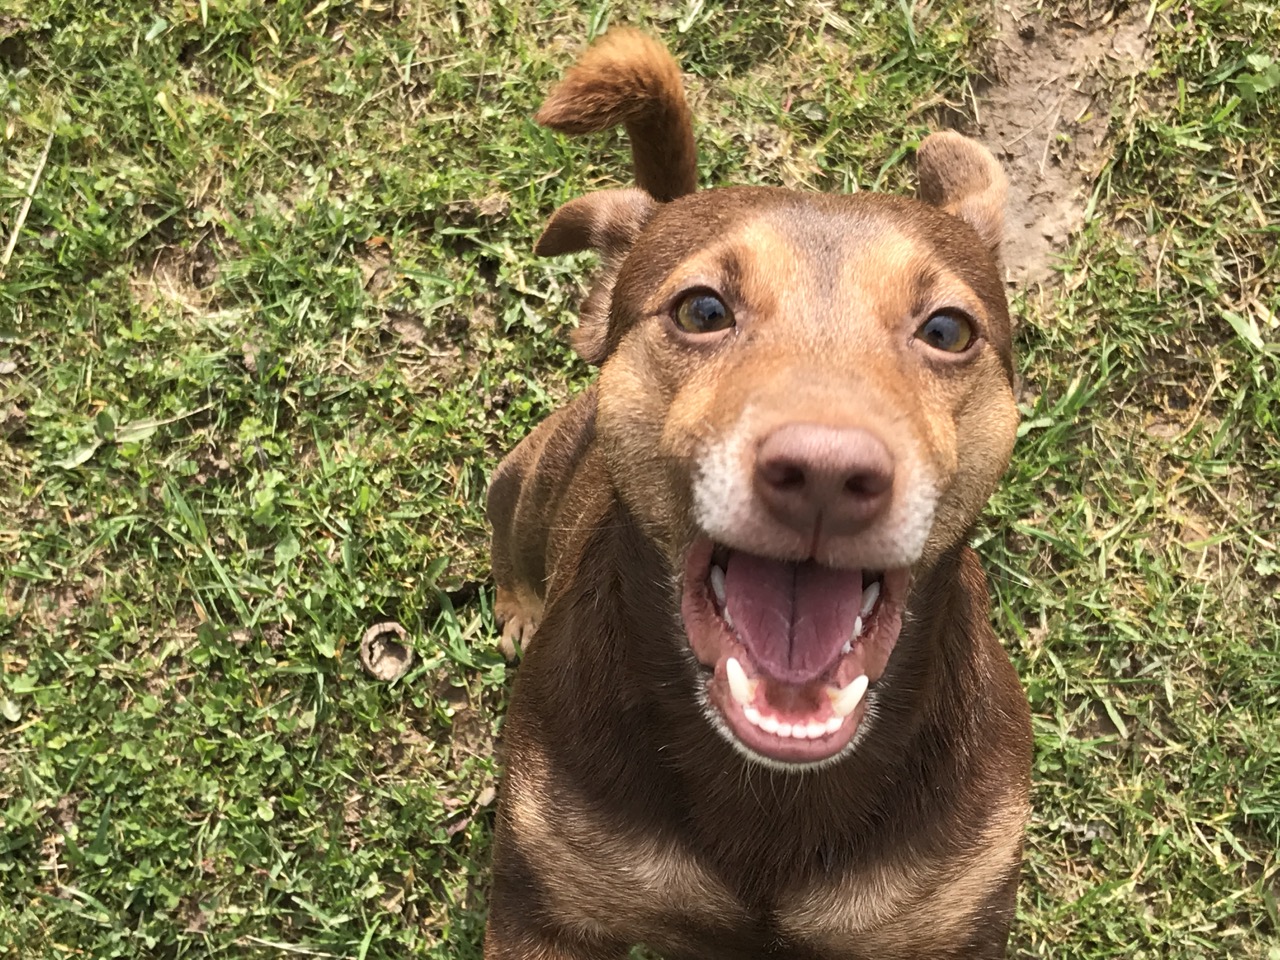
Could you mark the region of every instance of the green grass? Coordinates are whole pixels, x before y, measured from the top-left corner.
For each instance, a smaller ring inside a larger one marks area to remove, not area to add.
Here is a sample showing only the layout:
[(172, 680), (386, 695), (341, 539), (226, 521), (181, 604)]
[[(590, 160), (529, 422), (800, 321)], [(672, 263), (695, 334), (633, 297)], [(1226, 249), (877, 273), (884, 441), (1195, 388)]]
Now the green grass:
[[(0, 290), (0, 957), (328, 956), (477, 958), (483, 923), (496, 737), (511, 676), (495, 649), (481, 503), (487, 475), (503, 452), (590, 375), (564, 345), (586, 262), (535, 262), (531, 242), (557, 203), (628, 175), (621, 137), (571, 142), (531, 125), (534, 107), (587, 34), (628, 18), (663, 34), (689, 71), (706, 182), (790, 183), (831, 190), (910, 183), (908, 152), (944, 103), (964, 107), (991, 32), (979, 3), (691, 4), (621, 12), (523, 0), (330, 2), (17, 0), (0, 15), (0, 245), (7, 243), (45, 142), (50, 155)], [(1018, 298), (1026, 422), (1013, 469), (977, 534), (998, 602), (995, 615), (1028, 688), (1036, 725), (1035, 812), (1012, 954), (1021, 957), (1280, 958), (1280, 328), (1280, 72), (1276, 4), (1198, 0), (1154, 4), (1155, 60), (1113, 107), (1111, 156), (1094, 185), (1091, 219), (1065, 258), (1060, 286)], [(391, 686), (365, 677), (354, 654), (364, 628), (387, 618), (408, 627), (419, 659)], [(1081, 3), (1057, 11), (1080, 19), (1105, 13)]]

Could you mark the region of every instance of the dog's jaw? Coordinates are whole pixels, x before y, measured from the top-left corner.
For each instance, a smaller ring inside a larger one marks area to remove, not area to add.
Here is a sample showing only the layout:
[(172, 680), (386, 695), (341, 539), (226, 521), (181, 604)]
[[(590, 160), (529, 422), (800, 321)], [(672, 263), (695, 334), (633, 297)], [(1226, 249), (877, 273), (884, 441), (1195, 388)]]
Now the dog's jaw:
[[(811, 769), (833, 762), (850, 751), (862, 735), (871, 711), (870, 705), (900, 631), (910, 577), (908, 570), (891, 570), (880, 573), (824, 568), (812, 563), (795, 564), (752, 556), (698, 538), (687, 552), (680, 584), (681, 614), (688, 643), (697, 664), (699, 700), (709, 721), (739, 752), (750, 759), (780, 769)], [(790, 579), (783, 590), (793, 590), (798, 613), (792, 625), (803, 631), (800, 606), (808, 605), (807, 650), (799, 652), (800, 641), (776, 634), (765, 620), (762, 642), (760, 610), (754, 611), (733, 564)], [(734, 621), (732, 610), (754, 619), (754, 629)], [(788, 656), (799, 655), (793, 664), (779, 660), (779, 639)], [(819, 587), (805, 599), (801, 579)], [(829, 615), (837, 607), (844, 607), (844, 618)], [(739, 584), (726, 583), (725, 569)], [(814, 617), (824, 622), (816, 635)]]

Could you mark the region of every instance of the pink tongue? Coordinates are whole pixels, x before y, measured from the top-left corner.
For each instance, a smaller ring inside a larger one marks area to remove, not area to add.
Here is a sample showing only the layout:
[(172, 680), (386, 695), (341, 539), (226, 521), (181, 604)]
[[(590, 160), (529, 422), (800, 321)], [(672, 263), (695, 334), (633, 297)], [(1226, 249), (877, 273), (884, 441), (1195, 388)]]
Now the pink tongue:
[(727, 564), (725, 585), (726, 605), (738, 634), (758, 668), (774, 680), (795, 685), (814, 681), (835, 661), (845, 642), (849, 640), (861, 605), (862, 575), (860, 570), (834, 570), (811, 562), (789, 563), (733, 551)]

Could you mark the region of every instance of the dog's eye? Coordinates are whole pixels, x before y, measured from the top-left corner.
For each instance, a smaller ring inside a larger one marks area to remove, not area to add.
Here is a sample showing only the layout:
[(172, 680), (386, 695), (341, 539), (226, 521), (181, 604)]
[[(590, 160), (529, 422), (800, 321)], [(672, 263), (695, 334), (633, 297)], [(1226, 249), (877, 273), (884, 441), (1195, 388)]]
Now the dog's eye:
[(686, 296), (679, 304), (675, 312), (674, 319), (677, 326), (687, 333), (698, 334), (710, 333), (726, 329), (734, 325), (734, 317), (726, 304), (716, 295), (706, 292), (695, 292)]
[(963, 314), (951, 311), (939, 311), (928, 318), (916, 331), (916, 337), (935, 349), (951, 353), (962, 353), (973, 341), (973, 331), (971, 323)]

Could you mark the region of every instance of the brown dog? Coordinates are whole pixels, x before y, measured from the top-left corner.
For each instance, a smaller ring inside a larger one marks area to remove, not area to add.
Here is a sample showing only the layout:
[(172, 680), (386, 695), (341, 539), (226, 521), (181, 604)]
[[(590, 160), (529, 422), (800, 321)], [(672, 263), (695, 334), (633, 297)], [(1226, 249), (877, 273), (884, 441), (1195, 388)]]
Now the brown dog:
[(494, 568), (505, 645), (528, 645), (505, 725), (506, 765), (495, 843), (487, 960), (603, 960), (642, 942), (669, 960), (731, 958), (988, 958), (1003, 955), (1020, 868), (1030, 765), (1029, 709), (1013, 669), (989, 626), (986, 580), (964, 539), (1008, 464), (1016, 430), (1010, 324), (997, 264), (1006, 180), (988, 151), (953, 132), (929, 136), (918, 149), (919, 198), (807, 195), (782, 189), (734, 188), (696, 192), (695, 148), (677, 66), (661, 46), (634, 32), (614, 31), (588, 51), (539, 112), (539, 122), (574, 133), (627, 124), (640, 189), (604, 190), (557, 210), (536, 248), (542, 254), (598, 250), (604, 269), (583, 307), (575, 347), (601, 370), (598, 383), (537, 428), (499, 467), (490, 492)]

